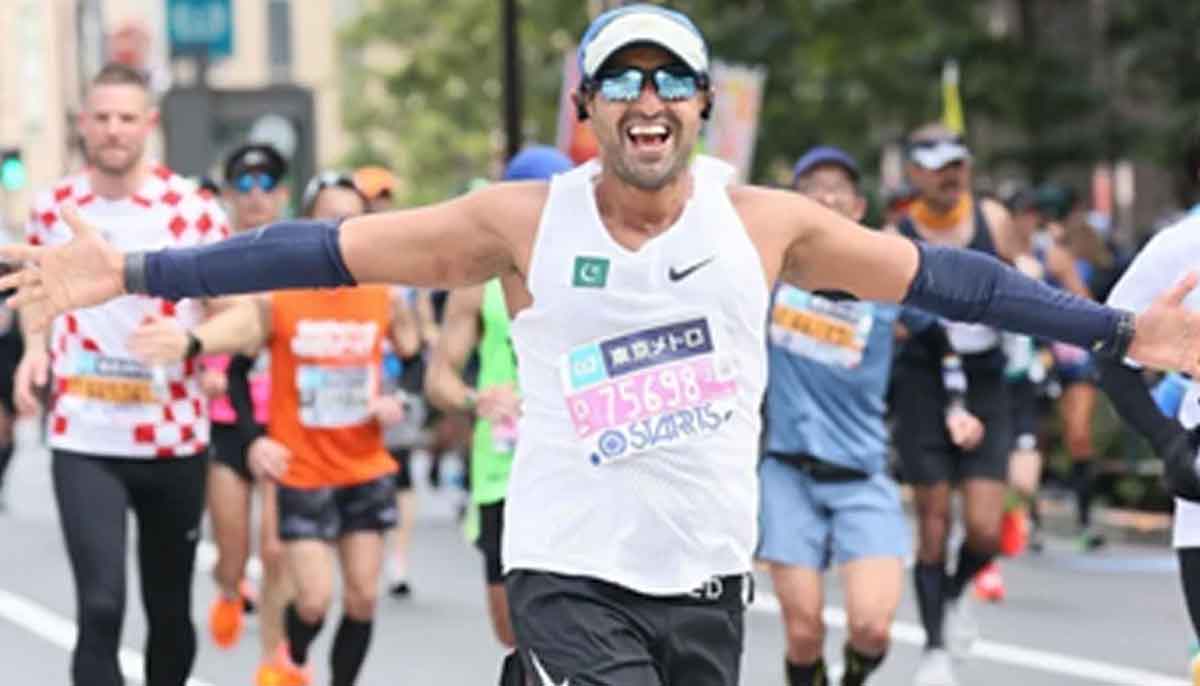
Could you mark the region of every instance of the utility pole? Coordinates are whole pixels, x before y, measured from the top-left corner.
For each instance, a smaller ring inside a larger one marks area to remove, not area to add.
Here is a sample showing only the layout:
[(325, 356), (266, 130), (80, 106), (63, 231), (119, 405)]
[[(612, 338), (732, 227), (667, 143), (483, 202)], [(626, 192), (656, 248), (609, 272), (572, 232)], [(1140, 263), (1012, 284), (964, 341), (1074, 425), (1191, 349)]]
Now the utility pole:
[(504, 0), (502, 15), (502, 34), (504, 39), (503, 81), (505, 85), (505, 106), (506, 160), (510, 159), (518, 153), (522, 146), (522, 100), (523, 92), (519, 45), (518, 24), (519, 15), (518, 0)]

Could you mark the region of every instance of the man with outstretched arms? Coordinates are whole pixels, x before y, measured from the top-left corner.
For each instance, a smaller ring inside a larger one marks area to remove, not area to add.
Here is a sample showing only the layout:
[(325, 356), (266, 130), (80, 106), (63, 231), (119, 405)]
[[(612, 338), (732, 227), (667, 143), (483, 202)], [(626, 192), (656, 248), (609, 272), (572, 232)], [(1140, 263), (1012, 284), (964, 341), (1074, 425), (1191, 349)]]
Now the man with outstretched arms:
[(4, 246), (0, 255), (26, 265), (0, 281), (36, 328), (57, 312), (138, 291), (163, 297), (386, 282), (455, 289), (500, 277), (509, 307), (523, 403), (518, 445), (506, 501), (503, 552), (515, 637), (526, 667), (545, 683), (733, 685), (738, 681), (743, 621), (756, 534), (759, 411), (766, 380), (766, 317), (770, 287), (782, 274), (804, 288), (847, 291), (864, 300), (903, 302), (947, 316), (1074, 342), (1108, 355), (1129, 355), (1150, 366), (1200, 371), (1200, 317), (1178, 306), (1192, 280), (1136, 317), (1042, 286), (986, 256), (868, 231), (797, 193), (734, 185), (732, 168), (710, 157), (690, 158), (710, 102), (707, 47), (698, 29), (682, 14), (640, 3), (602, 14), (581, 40), (578, 114), (590, 120), (601, 146), (600, 158), (547, 182), (500, 183), (438, 205), (335, 221), (286, 222), (206, 248), (125, 254), (105, 242), (97, 230), (68, 211), (77, 239), (58, 247)]

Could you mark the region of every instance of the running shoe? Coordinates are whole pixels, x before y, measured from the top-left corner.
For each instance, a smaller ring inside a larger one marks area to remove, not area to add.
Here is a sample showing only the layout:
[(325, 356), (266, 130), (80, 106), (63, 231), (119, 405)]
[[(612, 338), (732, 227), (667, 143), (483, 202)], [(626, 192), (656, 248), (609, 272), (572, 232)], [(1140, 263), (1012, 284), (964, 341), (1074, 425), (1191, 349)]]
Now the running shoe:
[(961, 659), (967, 657), (979, 637), (979, 627), (974, 615), (972, 604), (968, 595), (964, 593), (957, 600), (946, 599), (945, 629), (946, 645), (953, 657)]
[(209, 624), (210, 634), (214, 643), (222, 649), (229, 649), (238, 643), (242, 632), (244, 621), (244, 602), (241, 597), (230, 599), (219, 593), (211, 606), (209, 616)]
[(1015, 508), (1005, 512), (1002, 519), (1000, 551), (1004, 556), (1013, 557), (1020, 555), (1027, 547), (1029, 539), (1027, 520), (1023, 509)]
[(937, 648), (924, 651), (919, 663), (913, 681), (913, 686), (958, 686), (954, 673), (952, 661), (950, 655), (945, 649)]
[(1103, 534), (1089, 528), (1083, 531), (1080, 535), (1077, 541), (1078, 548), (1082, 552), (1092, 552), (1107, 545), (1107, 540)]
[(312, 681), (312, 670), (307, 666), (298, 666), (293, 663), (286, 642), (281, 642), (273, 659), (260, 665), (255, 678), (255, 686), (308, 686)]
[(1005, 585), (997, 561), (992, 561), (977, 574), (974, 579), (974, 586), (976, 597), (983, 601), (997, 603), (1004, 600), (1006, 593)]

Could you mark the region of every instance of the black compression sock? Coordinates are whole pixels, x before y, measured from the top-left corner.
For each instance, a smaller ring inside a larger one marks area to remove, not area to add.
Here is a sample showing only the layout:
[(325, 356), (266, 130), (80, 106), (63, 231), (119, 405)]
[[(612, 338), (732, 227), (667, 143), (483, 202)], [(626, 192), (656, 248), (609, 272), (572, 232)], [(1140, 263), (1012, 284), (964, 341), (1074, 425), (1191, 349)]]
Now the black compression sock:
[(373, 621), (361, 622), (344, 615), (335, 636), (331, 652), (332, 682), (333, 686), (350, 686), (354, 684), (365, 658), (372, 634)]
[(826, 668), (823, 658), (818, 658), (817, 662), (807, 665), (796, 665), (785, 659), (785, 668), (788, 686), (828, 686), (828, 680)]
[(307, 663), (309, 645), (323, 626), (323, 618), (314, 624), (309, 624), (301, 618), (295, 608), (294, 602), (287, 606), (285, 613), (285, 628), (288, 640), (290, 656), (294, 664), (302, 666)]
[(946, 576), (943, 564), (918, 562), (914, 567), (914, 579), (921, 620), (927, 636), (926, 648), (943, 648), (942, 627), (944, 611)]
[(1091, 505), (1094, 479), (1092, 465), (1092, 460), (1089, 458), (1073, 462), (1071, 468), (1071, 484), (1076, 497), (1077, 515), (1077, 521), (1080, 528), (1085, 530), (1091, 525)]
[(850, 643), (846, 643), (843, 648), (845, 669), (840, 686), (863, 686), (868, 676), (880, 666), (886, 656), (886, 649), (879, 656), (868, 656), (856, 650)]
[(1031, 522), (1036, 529), (1040, 529), (1042, 525), (1040, 505), (1037, 494), (1036, 493), (1028, 499), (1028, 509)]
[(957, 566), (954, 575), (946, 589), (947, 598), (951, 600), (957, 600), (961, 595), (965, 587), (975, 576), (979, 571), (994, 559), (994, 553), (980, 553), (972, 550), (965, 540), (959, 550)]
[(7, 468), (11, 460), (14, 450), (14, 446), (11, 444), (0, 447), (0, 487), (3, 484)]

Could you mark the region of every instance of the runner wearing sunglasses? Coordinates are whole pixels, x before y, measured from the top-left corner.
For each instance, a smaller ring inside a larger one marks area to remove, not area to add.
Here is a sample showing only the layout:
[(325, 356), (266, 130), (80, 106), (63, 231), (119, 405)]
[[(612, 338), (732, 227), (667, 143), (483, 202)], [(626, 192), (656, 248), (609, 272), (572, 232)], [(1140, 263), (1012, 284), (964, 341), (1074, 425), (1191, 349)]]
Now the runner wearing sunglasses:
[[(760, 407), (766, 382), (766, 319), (770, 286), (782, 275), (807, 289), (842, 290), (864, 299), (911, 304), (956, 320), (981, 319), (989, 324), (1072, 342), (1155, 366), (1200, 371), (1200, 317), (1177, 304), (1196, 282), (1186, 281), (1136, 318), (1040, 285), (989, 257), (868, 230), (796, 193), (733, 184), (734, 168), (692, 152), (713, 95), (701, 87), (709, 66), (707, 47), (698, 29), (683, 14), (640, 3), (604, 13), (593, 22), (579, 44), (580, 88), (573, 94), (579, 116), (590, 121), (600, 143), (600, 158), (546, 182), (499, 183), (438, 205), (325, 222), (287, 222), (207, 248), (123, 254), (70, 212), (77, 240), (59, 247), (2, 246), (0, 255), (27, 265), (0, 280), (0, 288), (20, 286), (12, 302), (25, 307), (33, 328), (66, 309), (140, 291), (162, 296), (387, 282), (456, 289), (500, 277), (510, 314), (522, 399), (520, 435), (506, 499), (503, 554), (514, 632), (525, 667), (539, 684), (731, 686), (737, 684), (756, 533)], [(649, 70), (682, 65), (695, 73), (665, 100), (646, 83), (633, 100), (609, 100), (599, 73), (613, 66)]]
[[(908, 401), (897, 405), (896, 444), (905, 481), (914, 486), (919, 538), (914, 578), (920, 614), (926, 634), (926, 649), (917, 671), (914, 684), (954, 684), (950, 655), (966, 656), (979, 633), (964, 588), (998, 554), (1012, 436), (1010, 401), (1004, 373), (1006, 361), (998, 328), (980, 323), (945, 321), (945, 327), (952, 346), (960, 356), (968, 381), (967, 408), (984, 423), (984, 439), (972, 448), (955, 444), (945, 427), (945, 402), (942, 387), (942, 361), (928, 354), (922, 346), (904, 345), (897, 356), (895, 381)], [(914, 130), (906, 144), (906, 172), (920, 194), (894, 230), (913, 241), (967, 249), (1012, 262), (1018, 255), (1010, 214), (999, 202), (975, 197), (971, 188), (971, 154), (963, 139), (937, 123)], [(946, 547), (950, 529), (951, 498), (954, 487), (963, 491), (965, 539), (957, 552), (955, 569), (948, 573)]]

